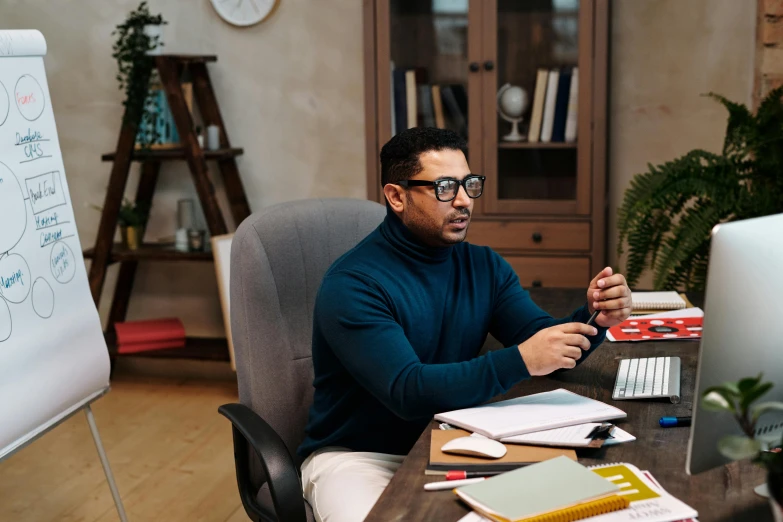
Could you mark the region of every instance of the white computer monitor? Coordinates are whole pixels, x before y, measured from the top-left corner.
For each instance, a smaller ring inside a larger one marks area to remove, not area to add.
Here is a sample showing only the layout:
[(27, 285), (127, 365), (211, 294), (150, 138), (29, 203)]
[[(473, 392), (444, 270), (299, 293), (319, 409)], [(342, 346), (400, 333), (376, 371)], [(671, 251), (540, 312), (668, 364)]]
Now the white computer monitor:
[[(761, 400), (783, 400), (783, 280), (783, 214), (737, 221), (718, 225), (712, 231), (704, 309), (705, 313), (699, 356), (686, 467), (687, 474), (699, 473), (729, 462), (717, 451), (718, 440), (726, 434), (742, 434), (732, 414), (710, 412), (701, 408), (701, 398), (705, 390), (711, 386), (763, 373), (763, 380), (773, 382), (774, 386)], [(783, 412), (763, 415), (757, 427), (757, 433), (763, 430), (768, 439), (776, 436), (778, 443), (783, 432)]]

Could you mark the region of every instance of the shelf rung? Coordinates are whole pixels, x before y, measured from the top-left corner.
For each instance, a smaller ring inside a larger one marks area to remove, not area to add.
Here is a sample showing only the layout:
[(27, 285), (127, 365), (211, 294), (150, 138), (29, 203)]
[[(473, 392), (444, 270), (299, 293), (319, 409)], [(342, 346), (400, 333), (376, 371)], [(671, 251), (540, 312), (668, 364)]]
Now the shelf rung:
[[(134, 150), (132, 157), (133, 161), (155, 160), (162, 161), (182, 160), (186, 159), (185, 149), (180, 147), (175, 148), (139, 150)], [(208, 160), (217, 160), (233, 158), (243, 154), (243, 148), (227, 148), (229, 149), (207, 150), (203, 150), (204, 157)], [(101, 160), (108, 162), (113, 161), (116, 157), (116, 152), (111, 152), (102, 155)]]
[[(122, 244), (114, 244), (110, 257), (110, 262), (141, 261), (213, 261), (213, 255), (211, 250), (207, 250), (200, 252), (181, 252), (168, 245), (142, 244), (137, 250), (130, 250), (123, 247)], [(84, 257), (90, 259), (94, 258), (95, 252), (95, 248), (91, 248), (83, 252)]]

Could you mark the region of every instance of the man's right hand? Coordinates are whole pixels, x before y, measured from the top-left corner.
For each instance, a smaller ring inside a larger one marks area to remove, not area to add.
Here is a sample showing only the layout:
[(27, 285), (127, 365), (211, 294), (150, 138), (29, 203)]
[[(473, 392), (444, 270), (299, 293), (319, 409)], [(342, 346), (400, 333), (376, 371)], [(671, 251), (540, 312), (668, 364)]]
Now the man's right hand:
[(597, 330), (592, 326), (582, 323), (566, 323), (541, 330), (526, 341), (518, 346), (521, 355), (531, 376), (547, 375), (559, 369), (570, 369), (576, 367), (576, 362), (582, 355), (582, 350), (588, 350), (591, 345), (586, 336), (597, 334)]

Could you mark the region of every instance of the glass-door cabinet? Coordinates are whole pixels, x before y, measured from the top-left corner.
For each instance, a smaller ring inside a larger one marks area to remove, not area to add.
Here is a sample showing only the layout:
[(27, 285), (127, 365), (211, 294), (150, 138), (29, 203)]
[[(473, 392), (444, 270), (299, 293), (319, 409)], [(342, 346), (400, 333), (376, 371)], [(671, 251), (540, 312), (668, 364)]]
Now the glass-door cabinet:
[(383, 144), (403, 129), (418, 126), (449, 128), (463, 135), (468, 141), (468, 161), (472, 171), (487, 176), (484, 194), (476, 203), (467, 241), (493, 247), (513, 265), (524, 286), (581, 287), (605, 264), (606, 174), (606, 127), (609, 15), (609, 0), (365, 0), (365, 68), (366, 88), (368, 196), (382, 202), (378, 155)]

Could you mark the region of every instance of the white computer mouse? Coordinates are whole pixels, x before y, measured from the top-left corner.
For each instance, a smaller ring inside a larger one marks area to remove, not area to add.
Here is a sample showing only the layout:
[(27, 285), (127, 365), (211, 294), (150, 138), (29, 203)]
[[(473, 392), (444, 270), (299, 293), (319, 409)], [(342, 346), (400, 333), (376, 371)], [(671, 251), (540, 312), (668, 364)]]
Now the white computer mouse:
[(503, 457), (507, 451), (506, 447), (500, 442), (484, 437), (478, 437), (466, 436), (453, 439), (446, 443), (441, 448), (442, 452), (447, 453), (464, 455), (496, 459)]

